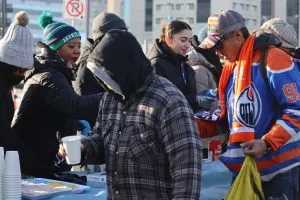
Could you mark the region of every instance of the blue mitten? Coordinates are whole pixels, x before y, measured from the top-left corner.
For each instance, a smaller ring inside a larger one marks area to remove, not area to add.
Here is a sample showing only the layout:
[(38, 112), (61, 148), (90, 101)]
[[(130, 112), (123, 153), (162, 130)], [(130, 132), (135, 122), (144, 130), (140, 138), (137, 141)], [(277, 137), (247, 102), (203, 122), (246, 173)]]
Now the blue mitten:
[(85, 120), (80, 120), (78, 121), (81, 127), (81, 134), (84, 135), (88, 135), (90, 133), (91, 129), (89, 122)]

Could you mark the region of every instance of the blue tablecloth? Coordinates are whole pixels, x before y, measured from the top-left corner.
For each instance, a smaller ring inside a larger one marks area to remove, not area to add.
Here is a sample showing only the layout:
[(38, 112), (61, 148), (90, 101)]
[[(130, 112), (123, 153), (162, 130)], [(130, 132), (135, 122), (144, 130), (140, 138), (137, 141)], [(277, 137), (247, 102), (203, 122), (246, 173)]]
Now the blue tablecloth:
[(106, 200), (107, 194), (105, 188), (89, 188), (91, 189), (87, 189), (84, 193), (78, 194), (71, 194), (59, 195), (49, 199), (54, 200)]
[[(209, 162), (205, 161), (203, 162), (202, 177), (201, 195), (200, 200), (220, 200), (224, 198), (230, 186), (232, 177), (231, 173), (227, 169), (220, 161)], [(55, 197), (51, 198), (51, 200), (106, 200), (107, 195), (105, 188), (91, 188), (80, 194), (71, 194), (59, 195)]]

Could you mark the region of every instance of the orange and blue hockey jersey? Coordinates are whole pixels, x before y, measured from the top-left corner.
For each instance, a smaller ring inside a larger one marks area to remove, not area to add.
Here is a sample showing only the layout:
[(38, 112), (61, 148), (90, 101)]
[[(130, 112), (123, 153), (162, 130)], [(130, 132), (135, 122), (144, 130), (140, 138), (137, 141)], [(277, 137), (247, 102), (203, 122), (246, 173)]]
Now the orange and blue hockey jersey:
[[(252, 121), (255, 125), (255, 139), (265, 139), (272, 147), (274, 151), (266, 153), (260, 158), (256, 160), (257, 166), (260, 173), (262, 181), (268, 181), (278, 174), (286, 172), (290, 169), (300, 165), (300, 73), (296, 64), (291, 57), (281, 50), (275, 47), (270, 49), (267, 58), (267, 83), (265, 80), (258, 62), (260, 57), (261, 51), (254, 51), (252, 67), (252, 93), (250, 96), (246, 91), (243, 102), (239, 104), (239, 117), (246, 121)], [(240, 147), (240, 143), (234, 143), (229, 140), (228, 149), (220, 158), (223, 163), (235, 174), (239, 172), (245, 157)], [(232, 113), (234, 102), (233, 98), (235, 93), (234, 86), (237, 70), (233, 71), (226, 87), (226, 103), (229, 125), (233, 124), (237, 115)], [(230, 127), (230, 137), (235, 133), (234, 128)], [(253, 94), (256, 98), (251, 98)]]

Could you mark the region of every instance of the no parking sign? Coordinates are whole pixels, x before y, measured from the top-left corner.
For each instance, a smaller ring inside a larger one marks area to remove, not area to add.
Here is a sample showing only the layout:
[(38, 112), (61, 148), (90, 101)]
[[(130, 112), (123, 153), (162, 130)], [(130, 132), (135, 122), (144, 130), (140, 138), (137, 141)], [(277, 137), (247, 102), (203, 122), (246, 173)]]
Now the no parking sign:
[(84, 0), (64, 0), (64, 12), (63, 17), (67, 19), (83, 19), (84, 17), (85, 10), (84, 5)]

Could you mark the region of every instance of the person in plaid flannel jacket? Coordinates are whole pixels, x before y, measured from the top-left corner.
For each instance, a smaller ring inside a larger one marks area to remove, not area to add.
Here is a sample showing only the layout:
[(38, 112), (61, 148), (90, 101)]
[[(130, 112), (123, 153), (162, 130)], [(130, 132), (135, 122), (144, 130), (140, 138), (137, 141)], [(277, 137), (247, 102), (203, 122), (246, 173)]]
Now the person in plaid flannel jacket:
[(149, 60), (145, 56), (136, 38), (129, 32), (118, 30), (114, 30), (107, 33), (87, 60), (87, 66), (94, 74), (101, 85), (107, 90), (100, 103), (98, 117), (95, 126), (92, 131), (91, 135), (82, 139), (83, 159), (85, 163), (96, 164), (106, 161), (108, 199), (184, 199), (188, 200), (199, 199), (201, 183), (201, 143), (198, 131), (195, 124), (193, 112), (183, 94), (168, 80), (155, 74)]

